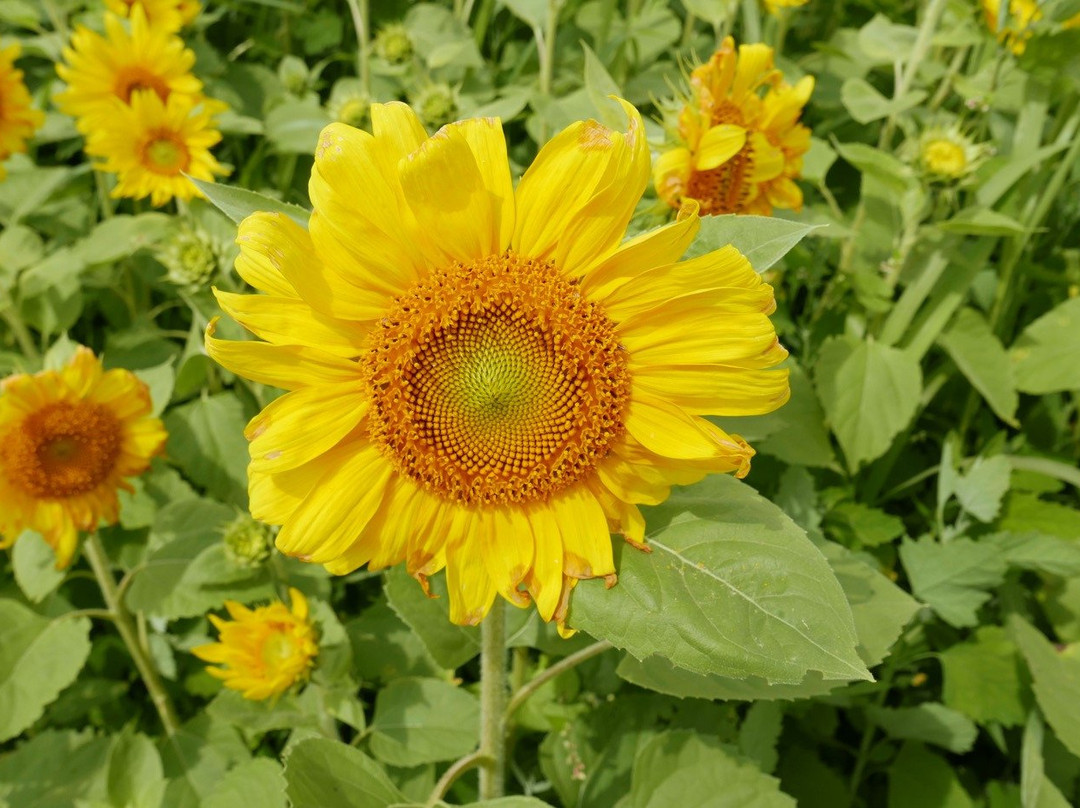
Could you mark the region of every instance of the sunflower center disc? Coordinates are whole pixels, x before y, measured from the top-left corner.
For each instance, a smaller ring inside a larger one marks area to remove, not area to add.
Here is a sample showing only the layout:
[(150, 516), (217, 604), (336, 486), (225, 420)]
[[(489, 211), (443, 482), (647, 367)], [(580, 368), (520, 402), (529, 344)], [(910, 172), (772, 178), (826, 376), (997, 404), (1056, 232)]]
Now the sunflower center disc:
[(174, 136), (164, 133), (152, 140), (146, 147), (147, 168), (156, 173), (167, 175), (174, 175), (185, 169), (188, 155), (184, 145), (176, 141)]
[(552, 263), (529, 260), (507, 253), (468, 265), (456, 265), (436, 273), (397, 300), (375, 332), (366, 359), (372, 390), (371, 437), (399, 470), (433, 493), (470, 505), (541, 500), (581, 478), (605, 457), (613, 440), (621, 434), (630, 391), (627, 353), (619, 347), (613, 324), (598, 305), (583, 298), (576, 283), (562, 277)]
[(21, 425), (7, 434), (0, 446), (0, 462), (10, 483), (37, 499), (62, 499), (89, 492), (106, 480), (115, 467), (121, 446), (120, 424), (106, 407), (86, 402), (60, 402), (44, 408), (28, 416)]

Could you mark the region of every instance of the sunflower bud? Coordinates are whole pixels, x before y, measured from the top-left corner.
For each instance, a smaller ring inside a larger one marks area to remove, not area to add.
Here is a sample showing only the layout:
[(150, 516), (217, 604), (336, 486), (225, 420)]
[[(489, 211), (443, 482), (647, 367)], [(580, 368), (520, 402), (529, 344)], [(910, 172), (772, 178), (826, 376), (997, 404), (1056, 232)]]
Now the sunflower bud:
[(924, 131), (918, 142), (917, 162), (928, 180), (942, 182), (956, 182), (970, 175), (990, 152), (985, 144), (976, 144), (955, 125), (945, 127), (933, 127)]
[(177, 228), (169, 240), (159, 247), (154, 256), (167, 268), (167, 279), (178, 286), (193, 289), (201, 288), (209, 282), (219, 266), (219, 252), (209, 234), (185, 224)]
[(458, 113), (457, 95), (454, 89), (445, 83), (431, 84), (421, 91), (414, 99), (413, 106), (421, 119), (427, 126), (436, 129), (455, 120)]
[(411, 59), (414, 51), (414, 44), (405, 26), (399, 23), (393, 23), (380, 29), (374, 40), (374, 47), (376, 54), (389, 63), (394, 65), (403, 64)]
[(332, 119), (348, 125), (359, 128), (367, 121), (370, 108), (370, 100), (363, 90), (361, 83), (357, 79), (347, 78), (336, 82), (330, 94), (327, 104), (327, 110)]
[(302, 95), (306, 90), (311, 77), (308, 67), (301, 59), (291, 55), (286, 55), (278, 65), (278, 77), (285, 89), (289, 92), (296, 95)]
[(259, 566), (269, 558), (272, 546), (272, 536), (268, 526), (256, 521), (247, 514), (241, 514), (224, 528), (223, 540), (228, 558), (239, 566), (250, 567)]

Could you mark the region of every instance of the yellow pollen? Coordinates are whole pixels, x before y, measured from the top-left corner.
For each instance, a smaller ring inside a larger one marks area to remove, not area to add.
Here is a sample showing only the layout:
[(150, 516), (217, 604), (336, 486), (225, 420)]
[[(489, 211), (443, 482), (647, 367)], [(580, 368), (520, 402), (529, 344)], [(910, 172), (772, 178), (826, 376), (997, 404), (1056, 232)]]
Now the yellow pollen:
[(144, 152), (146, 167), (158, 174), (173, 175), (180, 173), (186, 166), (188, 159), (188, 154), (185, 146), (176, 140), (172, 133), (160, 133), (146, 145)]
[(397, 469), (437, 495), (469, 505), (542, 500), (581, 478), (606, 456), (613, 441), (622, 433), (631, 388), (627, 353), (618, 345), (614, 324), (597, 304), (583, 298), (577, 284), (561, 276), (552, 262), (540, 262), (508, 253), (439, 271), (398, 299), (374, 334), (366, 357), (373, 402), (369, 433)]
[(927, 142), (922, 151), (922, 159), (927, 168), (936, 173), (952, 177), (959, 177), (965, 172), (967, 165), (967, 159), (964, 149), (958, 144), (946, 139), (938, 139)]
[(0, 465), (11, 484), (37, 499), (65, 499), (88, 492), (107, 480), (114, 469), (121, 449), (121, 424), (106, 407), (87, 402), (57, 402), (31, 414), (0, 443)]

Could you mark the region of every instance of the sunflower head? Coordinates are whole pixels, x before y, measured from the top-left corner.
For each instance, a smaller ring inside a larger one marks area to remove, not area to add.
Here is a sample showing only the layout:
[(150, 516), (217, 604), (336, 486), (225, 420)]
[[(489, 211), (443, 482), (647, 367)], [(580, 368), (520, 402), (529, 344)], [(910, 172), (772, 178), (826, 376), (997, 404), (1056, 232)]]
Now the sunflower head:
[(623, 133), (589, 120), (573, 124), (545, 145), (514, 189), (501, 124), (492, 118), (456, 122), (429, 137), (409, 106), (373, 104), (373, 135), (335, 123), (320, 136), (309, 188), (314, 210), (307, 230), (279, 213), (254, 213), (239, 226), (237, 271), (261, 295), (217, 294), (221, 307), (263, 341), (227, 342), (207, 333), (207, 350), (218, 362), (242, 376), (290, 389), (249, 422), (251, 507), (254, 518), (282, 526), (276, 544), (283, 551), (342, 575), (366, 563), (372, 570), (403, 562), (420, 582), (445, 567), (453, 622), (480, 622), (498, 594), (521, 606), (534, 602), (544, 620), (565, 618), (571, 588), (582, 577), (616, 581), (610, 531), (641, 547), (645, 525), (637, 506), (662, 502), (672, 485), (694, 482), (711, 472), (747, 473), (753, 449), (700, 416), (767, 413), (788, 398), (787, 372), (768, 370), (786, 356), (768, 316), (775, 307), (772, 290), (733, 247), (680, 262), (700, 223), (692, 201), (670, 225), (623, 242), (624, 233), (649, 178), (649, 151), (640, 114), (624, 102), (630, 125)]
[(763, 44), (742, 45), (736, 50), (733, 38), (727, 37), (708, 62), (691, 71), (689, 93), (678, 117), (674, 147), (661, 155), (654, 168), (654, 181), (658, 196), (676, 209), (688, 198), (698, 202), (702, 214), (748, 213), (770, 215), (774, 207), (800, 209), (803, 194), (794, 181), (801, 173), (803, 156), (810, 146), (810, 129), (797, 122), (814, 86), (813, 77), (804, 77), (793, 86), (786, 83), (773, 62), (773, 49)]
[[(16, 43), (0, 49), (0, 163), (13, 154), (26, 152), (26, 142), (44, 122), (44, 114), (39, 110), (32, 108), (30, 95), (23, 81), (23, 72), (15, 67), (14, 63), (20, 53), (20, 46)], [(0, 165), (0, 181), (5, 177), (5, 169)]]
[(117, 489), (132, 490), (125, 478), (144, 473), (152, 457), (162, 452), (167, 437), (160, 420), (150, 417), (151, 403), (147, 387), (129, 371), (118, 369), (106, 371), (88, 348), (80, 347), (65, 368), (7, 377), (0, 385), (0, 546), (8, 546), (26, 529), (37, 530), (56, 551), (58, 569), (68, 566), (76, 548), (78, 531), (93, 531), (100, 523), (113, 524), (118, 518)]
[(86, 135), (91, 135), (110, 125), (120, 106), (131, 105), (136, 94), (145, 91), (154, 93), (163, 104), (172, 96), (181, 96), (193, 105), (201, 99), (202, 83), (190, 72), (195, 60), (194, 54), (170, 29), (152, 26), (141, 5), (131, 8), (130, 20), (126, 21), (112, 14), (105, 14), (105, 36), (81, 26), (76, 28), (69, 46), (63, 50), (64, 63), (57, 64), (57, 73), (67, 84), (67, 88), (55, 96), (56, 105), (64, 112), (76, 118), (77, 128)]
[(206, 668), (209, 673), (223, 681), (224, 685), (251, 700), (262, 700), (277, 696), (307, 679), (319, 650), (316, 630), (310, 619), (307, 600), (298, 589), (289, 588), (291, 608), (280, 601), (252, 609), (233, 601), (226, 601), (225, 607), (231, 619), (226, 620), (212, 614), (207, 617), (219, 632), (218, 641), (193, 648), (192, 653), (200, 659), (214, 664)]
[(222, 139), (213, 117), (225, 108), (221, 102), (201, 98), (196, 104), (186, 96), (172, 95), (164, 102), (151, 90), (140, 90), (133, 94), (130, 106), (116, 104), (110, 121), (102, 123), (87, 139), (86, 152), (100, 159), (97, 169), (117, 173), (117, 183), (112, 192), (113, 197), (150, 198), (153, 206), (161, 206), (173, 198), (188, 199), (203, 195), (187, 177), (210, 181), (228, 171), (210, 154), (210, 148)]

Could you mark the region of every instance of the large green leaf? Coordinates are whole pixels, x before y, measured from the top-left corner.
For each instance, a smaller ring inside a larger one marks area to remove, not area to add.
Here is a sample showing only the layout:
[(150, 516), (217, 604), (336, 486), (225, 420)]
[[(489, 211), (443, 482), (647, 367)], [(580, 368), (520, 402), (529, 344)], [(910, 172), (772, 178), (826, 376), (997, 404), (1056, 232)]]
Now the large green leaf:
[(974, 626), (978, 621), (976, 610), (991, 597), (988, 590), (1003, 582), (1006, 566), (997, 547), (991, 543), (982, 543), (962, 538), (945, 543), (926, 540), (920, 542), (904, 541), (900, 548), (900, 557), (910, 579), (913, 593), (929, 605), (947, 622), (956, 627)]
[(686, 259), (702, 255), (730, 244), (740, 251), (758, 272), (763, 272), (778, 261), (809, 233), (819, 227), (774, 217), (728, 214), (702, 217), (699, 234), (686, 253)]
[(290, 751), (285, 762), (286, 791), (293, 808), (387, 808), (392, 804), (408, 802), (380, 765), (363, 753), (345, 744), (325, 739), (308, 739), (297, 743)]
[(246, 507), (246, 472), (248, 461), (247, 443), (242, 432), (247, 421), (241, 401), (231, 393), (221, 393), (214, 395), (207, 395), (172, 410), (165, 418), (165, 426), (169, 433), (167, 456), (175, 461), (188, 478), (205, 487), (211, 495)]
[(971, 384), (983, 397), (997, 416), (1010, 425), (1016, 426), (1015, 414), (1019, 401), (1013, 374), (1006, 351), (982, 315), (973, 309), (965, 308), (960, 311), (952, 325), (939, 338), (939, 342)]
[(1057, 650), (1046, 637), (1019, 616), (1014, 615), (1009, 618), (1008, 627), (1012, 637), (1026, 660), (1032, 676), (1034, 693), (1039, 706), (1047, 722), (1064, 745), (1075, 755), (1080, 755), (1080, 659)]
[(285, 783), (281, 766), (276, 762), (265, 757), (260, 757), (238, 765), (226, 774), (203, 801), (202, 808), (286, 808)]
[(92, 731), (79, 732), (46, 730), (0, 757), (0, 805), (12, 808), (70, 808), (79, 805), (79, 800), (108, 800), (107, 769), (112, 741), (106, 737), (95, 737)]
[(826, 560), (790, 518), (743, 483), (719, 474), (675, 497), (657, 516), (676, 516), (668, 527), (651, 536), (649, 554), (630, 548), (620, 553), (619, 583), (608, 591), (601, 580), (582, 581), (571, 603), (569, 623), (630, 652), (638, 660), (658, 655), (691, 672), (742, 678), (756, 676), (772, 683), (799, 684), (811, 670), (831, 679), (862, 679), (870, 677), (855, 650), (857, 640), (850, 607)]
[(846, 337), (830, 339), (822, 348), (815, 366), (814, 377), (819, 396), (832, 429), (844, 451), (849, 470), (853, 473), (865, 462), (878, 458), (888, 450), (894, 437), (911, 421), (917, 409), (922, 387), (921, 371), (917, 360), (906, 352), (872, 341), (858, 341)]
[(693, 806), (697, 808), (794, 808), (795, 800), (779, 791), (779, 781), (763, 773), (753, 765), (740, 761), (712, 740), (695, 733), (675, 731), (661, 734), (640, 749), (635, 759), (628, 808), (671, 808), (675, 806)]
[(1080, 389), (1080, 363), (1075, 358), (1080, 355), (1080, 297), (1067, 300), (1029, 325), (1012, 346), (1011, 351), (1014, 372), (1018, 389), (1027, 393), (1037, 394)]
[(912, 707), (890, 708), (872, 705), (867, 710), (868, 716), (888, 735), (892, 738), (914, 740), (932, 744), (956, 753), (968, 752), (974, 744), (978, 731), (974, 723), (966, 716), (941, 704), (931, 702)]
[(160, 804), (166, 787), (160, 754), (150, 739), (144, 735), (126, 731), (117, 737), (110, 754), (107, 780), (109, 797), (111, 804), (128, 808), (152, 807)]
[(375, 713), (371, 726), (371, 752), (386, 764), (398, 766), (415, 766), (423, 763), (451, 760), (467, 753), (475, 747), (478, 739), (479, 707), (477, 698), (465, 690), (438, 679), (407, 678), (396, 680), (379, 692), (376, 698)]
[(941, 757), (930, 752), (920, 744), (908, 741), (902, 748), (889, 770), (888, 806), (894, 808), (972, 808), (974, 804), (957, 777), (951, 765)]
[(0, 599), (0, 742), (16, 736), (36, 721), (47, 705), (54, 701), (61, 691), (75, 680), (90, 652), (90, 621), (84, 617), (66, 618), (62, 616), (52, 619), (40, 615), (15, 600)]
[(997, 626), (979, 627), (970, 640), (952, 645), (941, 652), (939, 657), (944, 677), (942, 699), (946, 705), (963, 713), (979, 723), (996, 723), (1005, 726), (1017, 726), (1023, 723), (1030, 706), (1028, 693), (1017, 648), (1003, 629)]
[(15, 578), (24, 595), (33, 603), (39, 602), (56, 589), (65, 578), (66, 571), (56, 569), (56, 554), (52, 547), (46, 543), (40, 534), (32, 530), (25, 530), (17, 539), (12, 551), (12, 565)]

